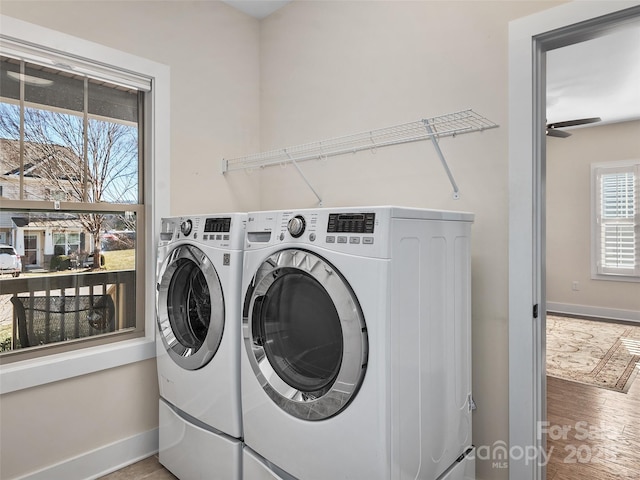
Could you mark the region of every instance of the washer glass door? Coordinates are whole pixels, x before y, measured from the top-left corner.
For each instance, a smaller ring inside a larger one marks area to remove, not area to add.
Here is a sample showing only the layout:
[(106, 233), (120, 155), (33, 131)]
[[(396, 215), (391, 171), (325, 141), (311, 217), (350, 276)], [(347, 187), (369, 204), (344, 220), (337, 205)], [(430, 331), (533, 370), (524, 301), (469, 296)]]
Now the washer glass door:
[(186, 244), (173, 249), (163, 264), (159, 273), (159, 282), (157, 290), (157, 319), (161, 338), (167, 351), (173, 360), (184, 369), (193, 370), (200, 368), (207, 364), (215, 354), (221, 342), (224, 326), (224, 300), (219, 277), (210, 259), (196, 246)]
[(297, 417), (309, 420), (320, 420), (337, 414), (353, 399), (363, 379), (367, 361), (367, 338), (363, 315), (351, 288), (335, 268), (324, 259), (310, 252), (296, 249), (287, 249), (270, 256), (260, 266), (246, 295), (243, 322), (245, 344), (253, 370), (266, 393), (284, 410)]

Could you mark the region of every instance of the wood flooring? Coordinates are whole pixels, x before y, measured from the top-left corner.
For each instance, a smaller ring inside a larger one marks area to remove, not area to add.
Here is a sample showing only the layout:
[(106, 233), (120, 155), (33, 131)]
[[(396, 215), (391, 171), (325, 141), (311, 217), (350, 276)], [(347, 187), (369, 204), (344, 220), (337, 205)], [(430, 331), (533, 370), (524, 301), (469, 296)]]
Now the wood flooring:
[(640, 474), (640, 375), (626, 394), (560, 379), (553, 377), (547, 377), (547, 450), (550, 454), (550, 460), (547, 466), (547, 480), (638, 480)]
[(115, 472), (109, 475), (101, 477), (99, 480), (179, 480), (167, 470), (159, 463), (157, 455), (154, 455)]
[[(638, 480), (640, 468), (640, 375), (626, 394), (547, 376), (547, 450), (550, 454), (550, 460), (547, 466), (547, 480)], [(101, 480), (176, 480), (174, 476), (160, 465), (156, 455), (102, 478)]]

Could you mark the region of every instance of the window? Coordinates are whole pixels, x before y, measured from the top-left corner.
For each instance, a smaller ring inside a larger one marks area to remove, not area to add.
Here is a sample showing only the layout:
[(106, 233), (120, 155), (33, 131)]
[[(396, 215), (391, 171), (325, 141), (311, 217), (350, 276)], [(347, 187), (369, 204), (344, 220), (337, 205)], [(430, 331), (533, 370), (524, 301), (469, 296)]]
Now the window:
[[(86, 76), (94, 81), (103, 81), (120, 89), (124, 87), (145, 92), (139, 115), (145, 125), (138, 141), (140, 151), (139, 176), (145, 179), (138, 187), (139, 200), (122, 214), (123, 204), (80, 202), (70, 205), (64, 201), (34, 199), (47, 210), (27, 209), (30, 215), (25, 215), (24, 174), (22, 187), (18, 176), (0, 175), (3, 197), (0, 225), (5, 226), (6, 214), (22, 211), (23, 216), (11, 220), (18, 226), (34, 225), (37, 220), (54, 220), (54, 216), (63, 214), (71, 218), (96, 211), (108, 217), (117, 230), (131, 231), (131, 222), (137, 226), (136, 241), (144, 236), (148, 248), (136, 248), (135, 263), (135, 282), (129, 289), (119, 288), (121, 294), (135, 290), (135, 303), (115, 299), (133, 311), (121, 316), (135, 322), (135, 328), (113, 333), (46, 345), (8, 354), (0, 354), (0, 394), (16, 391), (149, 359), (155, 356), (155, 320), (154, 257), (156, 245), (155, 231), (162, 217), (169, 215), (170, 184), (169, 169), (170, 135), (169, 128), (170, 108), (169, 67), (143, 58), (0, 14), (0, 56), (17, 59), (36, 65), (56, 66), (56, 70)], [(30, 242), (35, 260), (45, 249), (53, 249), (52, 237), (45, 236), (45, 243)], [(103, 272), (107, 289), (120, 274), (108, 270)], [(85, 288), (79, 282), (85, 281), (87, 276), (75, 275), (76, 283), (73, 288)], [(8, 277), (0, 280), (0, 292), (5, 293)], [(5, 233), (5, 243), (15, 243), (16, 239)], [(33, 357), (55, 352), (59, 354), (47, 356), (46, 361)], [(56, 276), (41, 277), (44, 285)], [(119, 215), (126, 224), (118, 226), (116, 219)], [(79, 242), (94, 242), (85, 235)], [(96, 116), (112, 118), (103, 111)], [(53, 50), (45, 45), (55, 45), (61, 50)], [(98, 287), (93, 287), (95, 295), (102, 293)], [(58, 107), (49, 106), (48, 110), (59, 111)], [(6, 104), (20, 106), (15, 100)], [(24, 196), (18, 201), (20, 190)], [(4, 97), (4, 84), (0, 90)], [(69, 271), (60, 274), (65, 278)], [(106, 310), (111, 310), (107, 301)]]
[[(140, 248), (147, 242), (153, 244), (153, 224), (168, 213), (168, 131), (168, 67), (4, 16), (0, 38), (0, 181), (3, 196), (0, 214), (1, 236), (18, 250), (23, 262), (19, 278), (3, 275), (0, 281), (0, 296), (14, 299), (0, 317), (0, 345), (6, 352), (0, 354), (0, 394), (153, 357), (153, 248)], [(132, 232), (126, 251), (104, 251), (102, 236), (110, 230)], [(21, 344), (16, 321), (21, 304), (27, 320), (26, 345)], [(47, 315), (38, 337), (35, 319), (44, 310)], [(28, 358), (58, 353), (45, 362), (31, 363)], [(34, 38), (44, 45), (55, 44), (67, 53), (33, 45)], [(118, 264), (108, 255), (119, 257)]]
[(594, 253), (592, 263), (592, 269), (595, 278), (606, 279), (631, 280), (636, 281), (640, 280), (640, 161), (633, 161), (593, 165), (592, 171), (594, 206)]
[(80, 233), (54, 233), (54, 254), (61, 255), (70, 255), (76, 253), (80, 250)]

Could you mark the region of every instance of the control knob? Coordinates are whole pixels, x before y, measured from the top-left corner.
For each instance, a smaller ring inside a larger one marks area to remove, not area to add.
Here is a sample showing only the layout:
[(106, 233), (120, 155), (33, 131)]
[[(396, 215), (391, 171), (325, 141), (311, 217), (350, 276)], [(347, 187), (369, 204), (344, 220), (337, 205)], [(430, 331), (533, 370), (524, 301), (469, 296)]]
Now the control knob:
[(301, 236), (305, 232), (306, 223), (304, 217), (299, 215), (290, 219), (288, 223), (287, 228), (292, 237), (297, 238)]
[(192, 229), (192, 222), (190, 219), (186, 219), (188, 220), (183, 221), (180, 226), (181, 233), (185, 236), (187, 236), (191, 233)]

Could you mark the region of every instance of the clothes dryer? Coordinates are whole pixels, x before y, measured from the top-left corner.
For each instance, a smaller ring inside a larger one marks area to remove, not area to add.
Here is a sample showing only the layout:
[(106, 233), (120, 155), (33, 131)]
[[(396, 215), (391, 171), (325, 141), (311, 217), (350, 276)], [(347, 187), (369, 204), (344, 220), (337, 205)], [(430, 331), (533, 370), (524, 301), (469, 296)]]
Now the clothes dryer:
[(242, 288), (244, 297), (242, 319), (244, 349), (241, 358), (244, 441), (253, 452), (299, 480), (354, 479), (403, 479), (474, 478), (474, 463), (471, 445), (471, 409), (470, 236), (473, 214), (393, 207), (358, 207), (248, 213)]
[(242, 429), (240, 386), (240, 353), (241, 341), (240, 318), (240, 293), (246, 214), (233, 213), (164, 218), (162, 222), (157, 261), (157, 359), (160, 396), (159, 443), (159, 461), (180, 478), (210, 478), (214, 470), (225, 479), (241, 479)]

